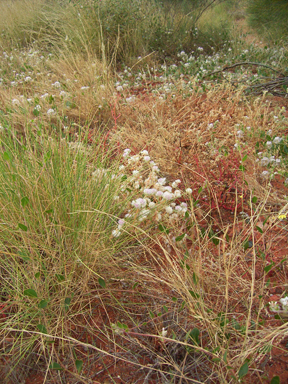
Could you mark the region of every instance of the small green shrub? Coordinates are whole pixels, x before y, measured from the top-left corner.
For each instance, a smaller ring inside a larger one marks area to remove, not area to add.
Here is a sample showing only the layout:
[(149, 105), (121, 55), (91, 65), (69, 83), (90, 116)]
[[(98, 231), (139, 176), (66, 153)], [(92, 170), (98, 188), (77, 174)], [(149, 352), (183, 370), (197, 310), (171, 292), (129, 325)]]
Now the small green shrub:
[(265, 36), (269, 40), (278, 41), (284, 38), (285, 40), (288, 36), (288, 25), (287, 21), (288, 17), (288, 5), (287, 0), (249, 0), (247, 10), (249, 17), (249, 22), (252, 27), (256, 29), (258, 33)]

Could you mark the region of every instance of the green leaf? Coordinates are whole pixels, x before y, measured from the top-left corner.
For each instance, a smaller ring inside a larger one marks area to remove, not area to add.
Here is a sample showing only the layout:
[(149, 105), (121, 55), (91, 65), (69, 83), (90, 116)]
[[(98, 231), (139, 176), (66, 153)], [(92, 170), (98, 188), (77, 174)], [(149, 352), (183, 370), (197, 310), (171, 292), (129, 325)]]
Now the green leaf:
[(198, 191), (198, 195), (199, 194), (202, 192), (203, 188), (201, 186)]
[(71, 298), (70, 297), (66, 297), (64, 301), (64, 307), (66, 311), (68, 310), (71, 302)]
[(189, 333), (189, 336), (195, 343), (199, 345), (200, 342), (199, 339), (200, 332), (198, 328), (196, 328), (192, 329)]
[(18, 226), (20, 229), (26, 232), (27, 232), (28, 229), (26, 225), (19, 223)]
[(81, 360), (75, 360), (75, 363), (78, 374), (80, 374), (83, 366), (83, 361)]
[(6, 161), (10, 161), (11, 159), (10, 154), (8, 152), (4, 152), (3, 155), (3, 159)]
[(38, 109), (36, 108), (34, 108), (33, 111), (33, 115), (37, 117), (37, 115), (38, 117), (40, 113)]
[(256, 229), (262, 234), (263, 234), (263, 230), (258, 226), (256, 226)]
[(189, 290), (189, 292), (193, 298), (199, 298), (200, 297), (198, 293), (196, 293), (191, 290)]
[(265, 273), (268, 273), (272, 268), (274, 264), (275, 263), (271, 263), (271, 264), (265, 267), (264, 268)]
[(213, 358), (212, 361), (217, 363), (221, 361), (221, 359), (219, 358)]
[(240, 164), (239, 166), (239, 170), (244, 171), (245, 171), (245, 169), (244, 165)]
[(197, 285), (198, 281), (198, 278), (196, 274), (195, 273), (194, 271), (192, 277), (192, 278), (195, 285)]
[(117, 327), (121, 329), (128, 330), (129, 328), (127, 325), (118, 321), (117, 322)]
[(223, 355), (223, 359), (226, 364), (227, 364), (227, 350), (226, 350)]
[(189, 214), (187, 210), (185, 213), (185, 218), (188, 219), (189, 218)]
[(36, 272), (38, 273), (35, 273), (34, 277), (35, 275), (35, 278), (39, 278), (41, 273), (40, 272)]
[(220, 240), (219, 239), (219, 238), (214, 237), (213, 236), (212, 241), (214, 244), (214, 245), (218, 245)]
[(49, 210), (44, 211), (44, 213), (49, 214), (53, 213), (53, 209), (49, 209)]
[(280, 384), (280, 377), (279, 376), (275, 376), (271, 379), (270, 384)]
[(41, 309), (45, 309), (46, 308), (48, 304), (47, 300), (44, 299), (40, 301), (38, 305), (39, 308)]
[(166, 312), (167, 314), (168, 310), (168, 309), (164, 304), (163, 308), (164, 312)]
[(59, 282), (61, 282), (65, 280), (65, 277), (64, 276), (59, 274), (55, 274), (56, 277)]
[(252, 203), (256, 203), (258, 199), (255, 195), (252, 199)]
[(45, 326), (41, 324), (37, 324), (37, 326), (38, 330), (42, 333), (47, 334), (47, 330)]
[(167, 233), (165, 234), (169, 234), (169, 229), (167, 229), (164, 225), (160, 224), (159, 223), (158, 229), (162, 232)]
[(177, 298), (176, 297), (172, 297), (172, 300), (173, 302), (177, 302)]
[(178, 242), (182, 240), (184, 239), (182, 238), (184, 238), (186, 234), (185, 233), (175, 238), (175, 241)]
[(21, 199), (21, 203), (22, 207), (26, 207), (24, 206), (28, 205), (29, 201), (29, 198), (28, 197), (24, 197)]
[(247, 157), (247, 154), (245, 154), (245, 155), (242, 159), (241, 161), (243, 162), (246, 161)]
[(241, 367), (239, 370), (238, 375), (239, 379), (243, 378), (248, 372), (249, 369), (248, 364), (246, 361)]
[(57, 362), (52, 362), (49, 367), (50, 369), (61, 370), (63, 369), (60, 364), (56, 363)]
[(25, 291), (24, 289), (24, 294), (25, 296), (34, 297), (38, 297), (38, 296), (35, 290), (31, 289), (26, 289)]
[(104, 279), (100, 278), (99, 277), (98, 281), (101, 287), (104, 288), (106, 287), (106, 283)]

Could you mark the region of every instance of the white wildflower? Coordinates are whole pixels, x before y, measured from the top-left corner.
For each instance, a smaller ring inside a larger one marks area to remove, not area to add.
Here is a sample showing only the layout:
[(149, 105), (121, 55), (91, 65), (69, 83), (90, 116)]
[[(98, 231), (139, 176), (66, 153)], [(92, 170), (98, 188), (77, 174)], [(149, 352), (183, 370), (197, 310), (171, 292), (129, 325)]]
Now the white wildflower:
[(262, 166), (267, 166), (268, 165), (270, 161), (267, 157), (263, 157), (260, 162)]
[(48, 109), (47, 114), (47, 116), (52, 116), (56, 114), (54, 113), (56, 113), (54, 109), (50, 108), (52, 109)]
[(166, 190), (163, 194), (163, 199), (168, 200), (169, 200), (173, 199), (174, 195), (171, 193), (167, 191)]
[(119, 237), (121, 234), (121, 232), (118, 228), (112, 231), (112, 236), (115, 237)]
[(173, 208), (171, 206), (167, 206), (169, 207), (166, 207), (166, 211), (168, 214), (172, 214), (173, 212)]
[(182, 197), (181, 196), (181, 191), (179, 190), (175, 190), (174, 195), (176, 198)]
[(274, 144), (279, 144), (282, 140), (283, 139), (279, 137), (275, 137), (273, 141)]
[(158, 180), (158, 184), (163, 185), (161, 186), (165, 185), (166, 181), (166, 178), (159, 178)]

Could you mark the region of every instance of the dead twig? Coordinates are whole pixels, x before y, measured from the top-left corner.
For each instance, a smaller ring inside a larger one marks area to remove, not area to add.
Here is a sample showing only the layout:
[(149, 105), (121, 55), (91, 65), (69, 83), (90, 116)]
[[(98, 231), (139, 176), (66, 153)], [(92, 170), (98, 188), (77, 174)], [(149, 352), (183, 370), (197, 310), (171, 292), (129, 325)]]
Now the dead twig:
[(277, 73), (283, 77), (285, 77), (285, 75), (281, 72), (277, 70), (266, 64), (251, 62), (239, 62), (241, 63), (236, 63), (232, 65), (228, 66), (224, 66), (221, 70), (216, 70), (218, 71), (211, 72), (203, 76), (203, 78), (206, 77), (211, 76), (211, 75), (219, 73), (232, 68), (243, 65), (255, 65), (265, 67)]

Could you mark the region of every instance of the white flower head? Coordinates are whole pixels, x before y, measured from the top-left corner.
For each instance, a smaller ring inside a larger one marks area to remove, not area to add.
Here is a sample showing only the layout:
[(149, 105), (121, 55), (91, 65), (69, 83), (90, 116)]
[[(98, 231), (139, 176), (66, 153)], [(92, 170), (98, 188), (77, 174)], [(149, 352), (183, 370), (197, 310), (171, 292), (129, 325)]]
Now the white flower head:
[(276, 302), (271, 301), (273, 302), (269, 302), (269, 306), (271, 311), (274, 312), (276, 312), (280, 310), (279, 304), (275, 301)]
[(174, 195), (176, 198), (182, 197), (181, 196), (181, 191), (179, 190), (175, 190)]
[(52, 109), (48, 109), (47, 114), (47, 116), (51, 116), (50, 117), (54, 115), (56, 114), (54, 113), (56, 113), (54, 109), (50, 108)]
[(279, 144), (282, 140), (283, 139), (279, 137), (275, 137), (273, 140), (274, 145), (275, 144)]
[(191, 188), (187, 188), (186, 191), (187, 194), (192, 194), (192, 189)]
[(158, 181), (159, 184), (163, 186), (163, 184), (164, 186), (166, 182), (166, 178), (159, 178)]
[(261, 164), (261, 166), (267, 166), (268, 165), (270, 161), (269, 158), (265, 157), (263, 157), (260, 162)]
[(115, 237), (119, 237), (121, 234), (121, 232), (118, 228), (112, 231), (112, 236)]
[(168, 214), (172, 214), (173, 212), (173, 208), (171, 206), (167, 206), (169, 207), (166, 207), (166, 211)]
[(168, 200), (170, 200), (174, 198), (174, 196), (171, 192), (165, 191), (163, 194), (163, 199)]

